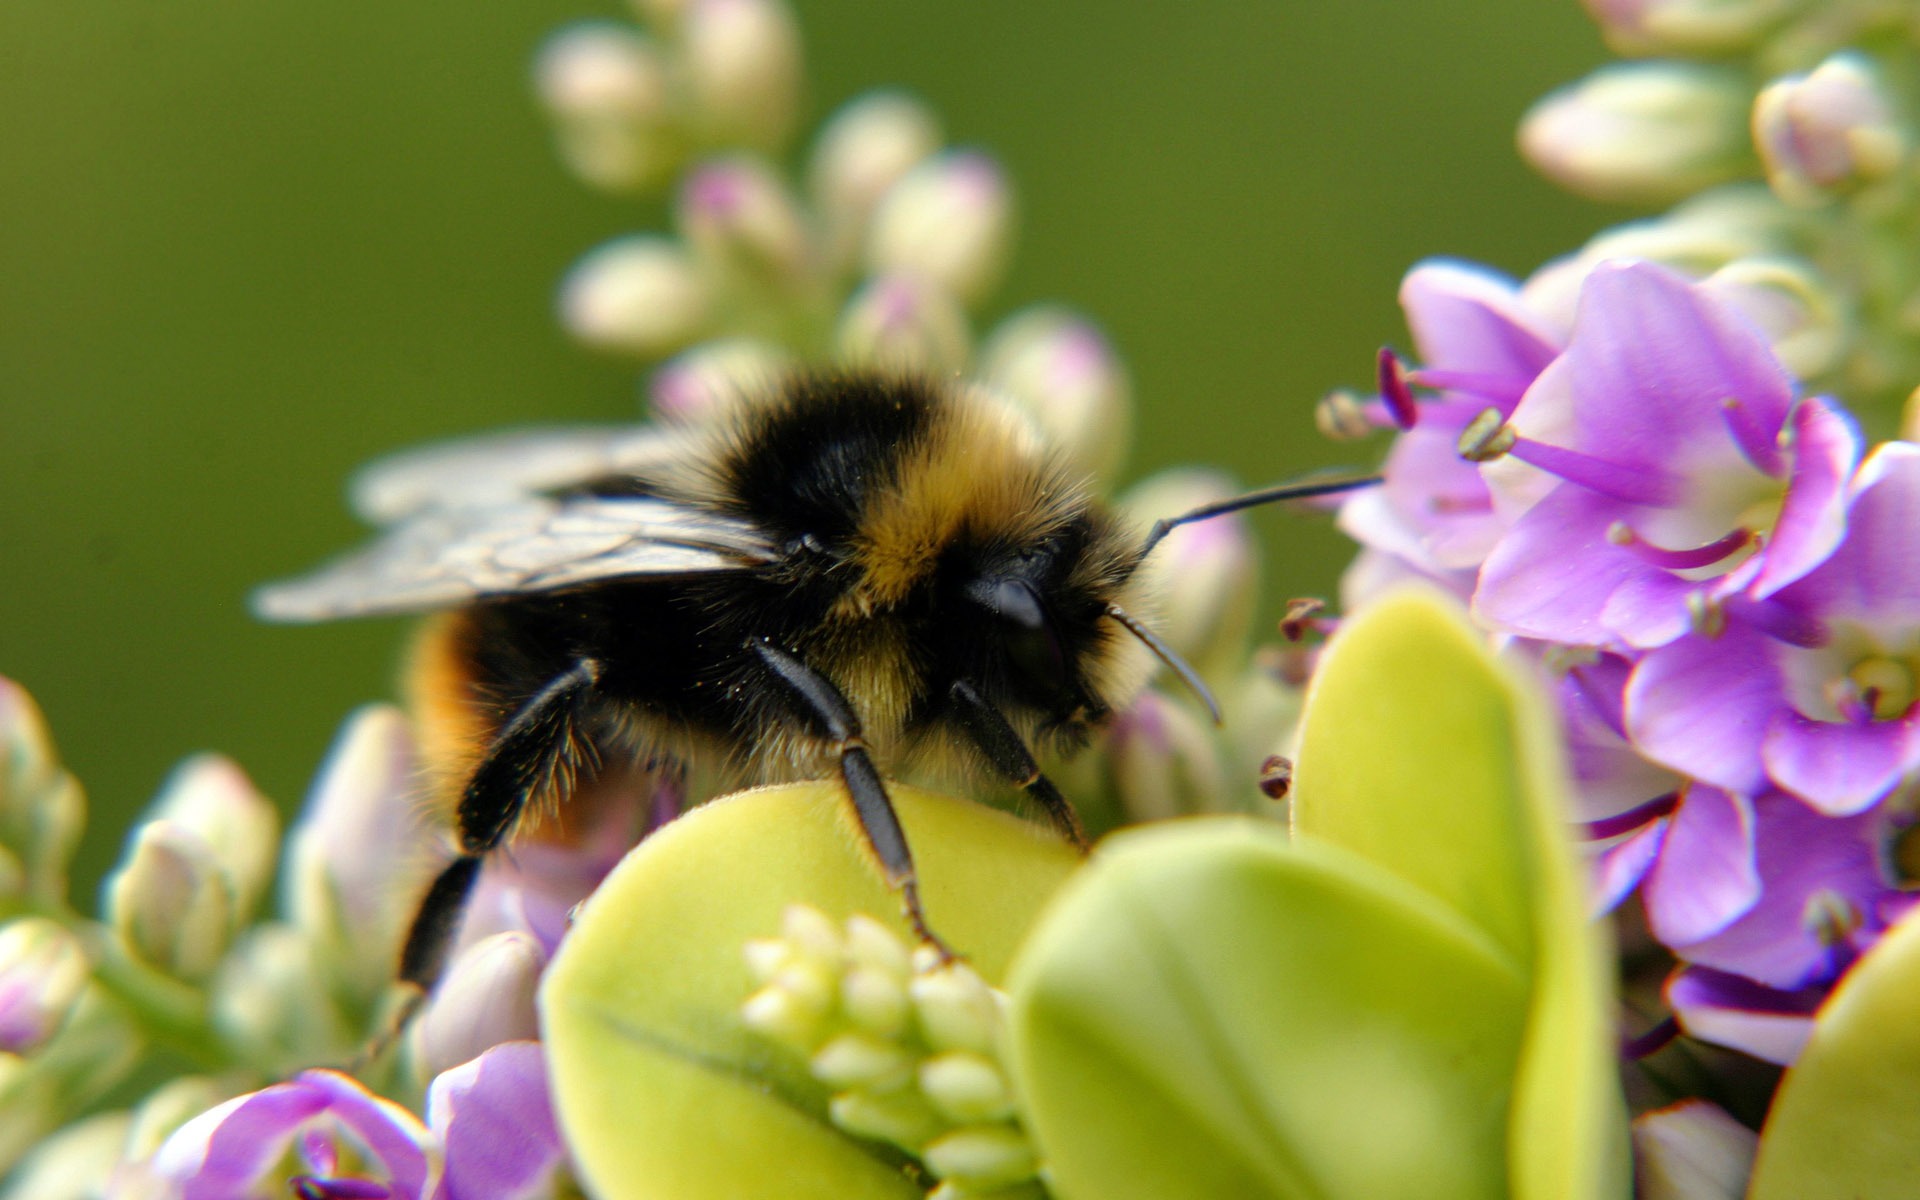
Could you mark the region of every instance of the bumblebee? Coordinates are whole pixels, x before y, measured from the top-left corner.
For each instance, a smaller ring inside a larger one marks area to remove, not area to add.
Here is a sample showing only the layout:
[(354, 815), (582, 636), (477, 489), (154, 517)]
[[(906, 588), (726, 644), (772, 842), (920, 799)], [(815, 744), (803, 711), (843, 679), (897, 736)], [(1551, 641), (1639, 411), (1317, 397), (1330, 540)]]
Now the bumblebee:
[(1136, 617), (1143, 559), (1172, 526), (1259, 503), (1346, 489), (1369, 479), (1277, 487), (1161, 521), (1144, 537), (1101, 502), (1013, 407), (984, 390), (902, 374), (801, 373), (696, 423), (508, 433), (402, 454), (364, 470), (352, 491), (355, 508), (384, 531), (368, 548), (255, 594), (255, 610), (268, 620), (302, 622), (433, 609), (413, 670), (426, 759), (456, 817), (460, 853), (429, 887), (407, 936), (398, 975), (425, 992), (438, 977), (465, 900), (485, 860), (537, 814), (554, 812), (604, 771), (700, 764), (731, 783), (838, 776), (873, 854), (918, 936), (945, 952), (922, 911), (911, 854), (882, 775), (934, 756), (981, 769), (1030, 795), (1065, 836), (1086, 846), (1075, 811), (1038, 767), (1032, 746), (1072, 749), (1142, 685), (1157, 655), (1214, 707), (1199, 679)]

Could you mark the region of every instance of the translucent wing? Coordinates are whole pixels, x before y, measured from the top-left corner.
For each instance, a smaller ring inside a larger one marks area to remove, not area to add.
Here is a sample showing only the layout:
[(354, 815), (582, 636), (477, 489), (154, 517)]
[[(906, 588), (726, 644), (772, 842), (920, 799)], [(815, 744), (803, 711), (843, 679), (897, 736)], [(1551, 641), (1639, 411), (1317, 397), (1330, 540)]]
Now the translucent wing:
[(265, 586), (253, 594), (253, 610), (265, 620), (296, 622), (425, 610), (454, 605), (479, 597), (555, 590), (593, 581), (665, 575), (745, 570), (773, 559), (775, 547), (749, 524), (655, 497), (523, 496), (499, 503), (428, 509), (398, 523), (375, 542), (302, 577)]
[(429, 445), (381, 458), (361, 469), (350, 484), (350, 503), (357, 514), (375, 525), (390, 525), (411, 516), (434, 509), (489, 506), (615, 476), (649, 476), (683, 450), (681, 437), (655, 426), (577, 426), (513, 430)]

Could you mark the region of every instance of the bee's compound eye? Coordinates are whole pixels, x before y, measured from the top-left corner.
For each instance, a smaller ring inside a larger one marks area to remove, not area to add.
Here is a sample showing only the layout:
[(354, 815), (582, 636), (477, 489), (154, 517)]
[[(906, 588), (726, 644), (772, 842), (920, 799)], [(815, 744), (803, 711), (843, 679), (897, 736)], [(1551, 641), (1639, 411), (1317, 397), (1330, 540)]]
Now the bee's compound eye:
[(1023, 580), (982, 578), (967, 588), (968, 597), (997, 617), (1009, 665), (1019, 679), (1040, 693), (1051, 694), (1064, 690), (1069, 682), (1064, 648), (1047, 609), (1029, 585)]

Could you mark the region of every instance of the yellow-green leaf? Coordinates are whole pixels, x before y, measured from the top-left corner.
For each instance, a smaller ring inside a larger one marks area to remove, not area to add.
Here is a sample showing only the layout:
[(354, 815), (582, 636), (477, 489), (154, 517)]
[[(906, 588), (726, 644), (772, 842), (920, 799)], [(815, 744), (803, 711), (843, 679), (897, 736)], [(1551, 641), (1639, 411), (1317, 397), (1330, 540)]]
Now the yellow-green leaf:
[(1848, 973), (1817, 1015), (1811, 1039), (1782, 1081), (1761, 1137), (1750, 1200), (1892, 1200), (1920, 1193), (1920, 1019), (1920, 912), (1904, 918)]
[(1511, 960), (1483, 934), (1392, 875), (1335, 846), (1291, 846), (1279, 826), (1247, 819), (1202, 818), (1147, 827), (1112, 838), (1051, 907), (1017, 962), (1011, 983), (1013, 1048), (1029, 1124), (1047, 1161), (1048, 1179), (1062, 1200), (1272, 1200), (1497, 1198), (1505, 1195), (1506, 1097), (1526, 1006), (1524, 981)]
[(1295, 832), (1351, 849), (1399, 876), (1481, 929), (1528, 972), (1532, 997), (1515, 1078), (1510, 1144), (1512, 1193), (1521, 1200), (1576, 1200), (1625, 1194), (1625, 1122), (1614, 1071), (1609, 948), (1585, 912), (1583, 878), (1568, 831), (1571, 810), (1556, 721), (1547, 700), (1529, 678), (1497, 660), (1454, 603), (1429, 590), (1408, 590), (1384, 599), (1351, 619), (1325, 651), (1306, 702), (1294, 784)]
[[(861, 1200), (921, 1196), (890, 1155), (838, 1132), (825, 1118), (826, 1094), (795, 1057), (750, 1033), (737, 1014), (754, 985), (741, 954), (747, 940), (777, 934), (786, 905), (807, 903), (838, 919), (860, 911), (890, 921), (907, 937), (898, 901), (871, 865), (838, 785), (816, 782), (750, 791), (711, 802), (664, 828), (631, 853), (588, 901), (548, 973), (540, 1000), (559, 1118), (584, 1182), (599, 1200), (723, 1200), (751, 1196)], [(1076, 853), (1046, 830), (975, 804), (893, 784), (892, 795), (914, 848), (927, 914), (937, 930), (992, 982), (1000, 978), (1036, 910), (1080, 861)]]

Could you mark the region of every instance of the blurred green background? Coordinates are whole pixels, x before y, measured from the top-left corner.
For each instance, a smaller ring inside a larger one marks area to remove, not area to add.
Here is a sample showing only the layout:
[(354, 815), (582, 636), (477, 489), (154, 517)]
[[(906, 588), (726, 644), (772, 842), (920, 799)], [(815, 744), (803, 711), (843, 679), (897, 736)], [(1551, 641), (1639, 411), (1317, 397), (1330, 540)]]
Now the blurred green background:
[[(233, 755), (290, 811), (348, 708), (387, 694), (406, 625), (388, 621), (296, 629), (256, 626), (242, 604), (251, 584), (305, 567), (362, 536), (342, 505), (341, 481), (356, 464), (397, 446), (511, 423), (622, 418), (636, 410), (633, 373), (569, 346), (552, 321), (553, 284), (581, 251), (656, 217), (577, 187), (557, 166), (527, 84), (533, 49), (561, 21), (620, 14), (607, 0), (514, 0), (464, 5), (348, 0), (322, 5), (196, 0), (23, 0), (0, 6), (0, 668), (34, 692), (96, 807), (80, 874), (87, 888), (117, 853), (121, 829), (183, 754), (206, 747)], [(995, 311), (1058, 298), (1101, 319), (1134, 371), (1142, 413), (1131, 474), (1188, 461), (1219, 463), (1251, 482), (1378, 453), (1319, 441), (1311, 404), (1330, 385), (1366, 385), (1377, 345), (1404, 341), (1394, 290), (1408, 264), (1434, 253), (1474, 257), (1519, 273), (1583, 240), (1607, 215), (1557, 193), (1517, 161), (1511, 130), (1529, 101), (1603, 60), (1599, 39), (1574, 0), (1288, 0), (1118, 5), (1091, 0), (912, 3), (800, 0), (816, 117), (867, 86), (898, 83), (930, 98), (956, 141), (988, 146), (1009, 164), (1024, 211), (1015, 272)], [(1325, 523), (1265, 513), (1270, 600), (1330, 590), (1350, 549)]]

